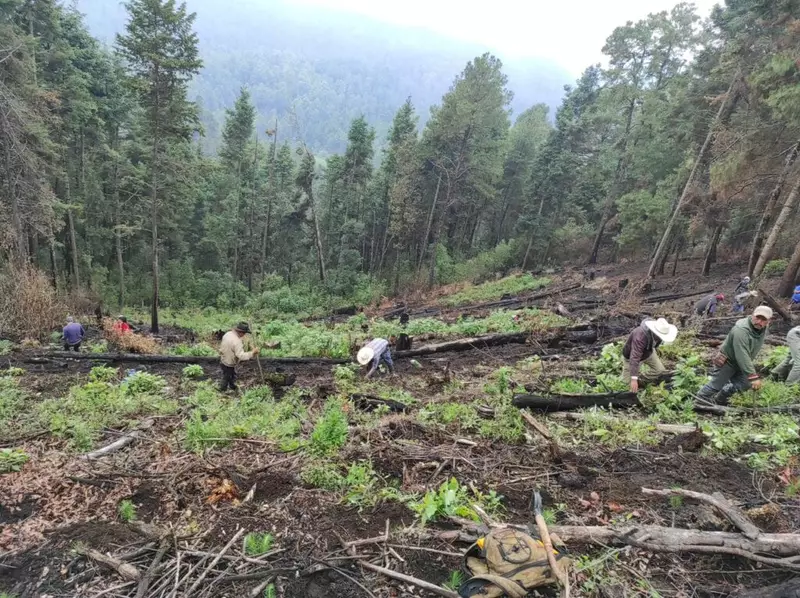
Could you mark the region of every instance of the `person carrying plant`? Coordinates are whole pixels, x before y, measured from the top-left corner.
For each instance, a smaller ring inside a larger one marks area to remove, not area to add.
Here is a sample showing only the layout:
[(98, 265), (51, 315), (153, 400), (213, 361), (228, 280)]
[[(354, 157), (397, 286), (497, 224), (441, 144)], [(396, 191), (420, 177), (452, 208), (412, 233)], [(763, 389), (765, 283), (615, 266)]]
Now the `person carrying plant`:
[(724, 303), (725, 299), (724, 295), (720, 293), (707, 296), (697, 302), (694, 307), (694, 313), (699, 316), (703, 316), (714, 317), (718, 303)]
[(762, 305), (756, 308), (751, 316), (738, 320), (727, 336), (720, 349), (720, 354), (714, 359), (714, 364), (717, 368), (709, 382), (703, 386), (697, 394), (697, 398), (725, 405), (733, 394), (750, 389), (760, 390), (762, 383), (754, 364), (754, 360), (763, 345), (768, 332), (769, 323), (774, 314), (770, 307)]
[(248, 352), (244, 351), (242, 338), (251, 331), (248, 322), (240, 322), (223, 336), (220, 347), (220, 356), (222, 375), (222, 379), (220, 391), (224, 392), (230, 388), (232, 390), (237, 390), (236, 379), (236, 365), (242, 361), (247, 361), (258, 355), (260, 350), (257, 346)]
[[(678, 333), (677, 327), (671, 324), (663, 317), (656, 320), (646, 319), (630, 333), (622, 351), (623, 361), (622, 375), (624, 380), (629, 383), (631, 392), (638, 393), (640, 377), (644, 380), (653, 379), (667, 370), (664, 366), (659, 357), (656, 350), (662, 343), (668, 344), (674, 341)], [(640, 376), (640, 368), (642, 363), (646, 363), (652, 372), (648, 374)]]
[(85, 330), (81, 324), (75, 321), (70, 315), (66, 317), (67, 322), (62, 331), (64, 343), (64, 350), (67, 351), (73, 350), (79, 353), (81, 344), (85, 336)]
[(776, 379), (784, 381), (788, 384), (800, 384), (800, 326), (796, 326), (789, 331), (787, 335), (787, 343), (790, 353), (783, 362), (771, 371), (771, 375)]
[(385, 363), (391, 374), (394, 375), (394, 366), (391, 354), (389, 341), (382, 338), (375, 338), (360, 349), (357, 355), (357, 360), (360, 365), (365, 366), (372, 364), (366, 375), (367, 379), (371, 378), (377, 370), (381, 362)]

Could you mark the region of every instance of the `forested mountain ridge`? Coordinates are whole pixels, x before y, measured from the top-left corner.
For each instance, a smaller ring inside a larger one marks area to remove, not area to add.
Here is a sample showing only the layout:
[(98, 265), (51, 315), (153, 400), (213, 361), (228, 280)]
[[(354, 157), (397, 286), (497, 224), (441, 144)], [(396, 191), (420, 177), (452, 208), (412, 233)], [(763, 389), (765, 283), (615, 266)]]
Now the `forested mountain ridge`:
[[(553, 118), (547, 104), (536, 104), (515, 115), (507, 66), (489, 52), (474, 56), (449, 77), (447, 89), (425, 116), (413, 99), (400, 102), (385, 136), (365, 114), (349, 121), (343, 151), (325, 155), (303, 133), (292, 138), (282, 120), (277, 130), (265, 130), (251, 90), (239, 84), (220, 124), (218, 152), (212, 153), (199, 133), (202, 107), (193, 102), (192, 83), (204, 69), (194, 14), (174, 0), (128, 0), (125, 27), (109, 48), (90, 36), (80, 15), (56, 0), (0, 0), (0, 238), (5, 280), (16, 280), (22, 267), (44, 272), (59, 291), (93, 296), (118, 306), (151, 304), (155, 329), (159, 306), (263, 310), (286, 314), (344, 301), (364, 303), (380, 296), (461, 280), (485, 278), (513, 268), (532, 269), (560, 263), (594, 263), (599, 260), (650, 259), (653, 277), (684, 256), (702, 257), (706, 273), (721, 255), (738, 258), (752, 276), (782, 275), (781, 294), (790, 293), (800, 269), (800, 244), (797, 237), (800, 196), (800, 10), (797, 0), (730, 0), (702, 22), (690, 3), (614, 28), (603, 47), (607, 65), (590, 66), (567, 91)], [(300, 127), (324, 122), (296, 115)]]
[[(207, 150), (217, 150), (225, 109), (234, 103), (242, 85), (248, 88), (258, 113), (257, 129), (273, 128), (276, 118), (283, 138), (302, 140), (315, 150), (324, 153), (344, 151), (350, 120), (362, 115), (376, 128), (378, 144), (383, 144), (394, 113), (408, 96), (415, 102), (422, 125), (428, 120), (429, 108), (437, 103), (468, 60), (483, 53), (487, 48), (445, 38), (424, 30), (388, 24), (361, 16), (284, 2), (188, 0), (188, 9), (197, 13), (196, 25), (204, 67), (190, 86), (190, 95), (202, 103)], [(563, 68), (544, 60), (518, 59), (503, 62), (513, 96), (511, 108), (515, 116), (536, 103), (548, 104), (553, 114), (571, 77)], [(108, 0), (77, 0), (76, 9), (85, 14), (88, 28), (101, 40), (113, 45), (114, 35), (123, 29), (127, 15), (121, 3)]]

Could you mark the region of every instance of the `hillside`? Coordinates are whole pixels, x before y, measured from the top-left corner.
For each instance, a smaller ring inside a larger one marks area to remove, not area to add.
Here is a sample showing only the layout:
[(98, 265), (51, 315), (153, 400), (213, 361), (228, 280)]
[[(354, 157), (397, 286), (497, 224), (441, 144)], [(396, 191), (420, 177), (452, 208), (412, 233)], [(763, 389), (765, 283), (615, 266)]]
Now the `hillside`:
[[(225, 110), (235, 102), (242, 84), (250, 89), (259, 115), (258, 130), (262, 130), (277, 117), (283, 138), (299, 137), (322, 153), (344, 151), (350, 121), (362, 114), (377, 130), (379, 144), (384, 140), (393, 115), (410, 95), (421, 116), (421, 125), (426, 122), (430, 107), (438, 102), (467, 62), (488, 48), (449, 39), (424, 30), (386, 24), (364, 17), (277, 2), (262, 3), (251, 0), (223, 3), (206, 0), (188, 0), (188, 8), (197, 13), (196, 26), (205, 67), (193, 84), (192, 95), (202, 101), (209, 146), (216, 148)], [(571, 75), (557, 65), (538, 60), (513, 60), (503, 62), (514, 97), (511, 106), (515, 116), (536, 103), (547, 103), (553, 115)], [(103, 0), (76, 0), (77, 9), (85, 14), (90, 32), (109, 45), (125, 23), (125, 9), (120, 3)], [(299, 127), (293, 126), (291, 114), (293, 106)]]

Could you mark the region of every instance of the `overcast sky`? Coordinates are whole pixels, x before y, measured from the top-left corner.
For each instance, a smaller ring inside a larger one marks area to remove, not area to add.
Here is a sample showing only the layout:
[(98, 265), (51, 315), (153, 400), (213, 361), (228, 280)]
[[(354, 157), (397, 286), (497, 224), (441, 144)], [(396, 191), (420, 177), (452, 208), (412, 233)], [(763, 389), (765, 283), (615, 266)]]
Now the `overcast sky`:
[[(322, 6), (332, 9), (358, 13), (392, 23), (426, 28), (448, 36), (479, 43), (506, 56), (536, 56), (555, 61), (577, 77), (588, 65), (602, 60), (601, 50), (605, 40), (615, 27), (643, 18), (649, 13), (669, 9), (676, 4), (675, 0), (490, 0), (440, 0), (294, 0), (299, 3)], [(701, 17), (708, 16), (712, 6), (722, 0), (694, 0)]]

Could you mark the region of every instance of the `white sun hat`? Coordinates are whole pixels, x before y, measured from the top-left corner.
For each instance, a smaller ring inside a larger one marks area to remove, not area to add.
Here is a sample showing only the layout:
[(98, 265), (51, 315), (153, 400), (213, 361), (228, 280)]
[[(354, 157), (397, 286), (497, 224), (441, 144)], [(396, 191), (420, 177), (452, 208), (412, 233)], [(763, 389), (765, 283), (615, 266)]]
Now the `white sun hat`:
[(678, 332), (677, 327), (669, 323), (665, 318), (660, 318), (656, 320), (649, 320), (645, 321), (646, 327), (650, 330), (665, 343), (671, 343), (676, 339)]
[(366, 365), (371, 362), (374, 356), (374, 352), (372, 348), (365, 346), (358, 351), (357, 358), (358, 363), (362, 365)]

